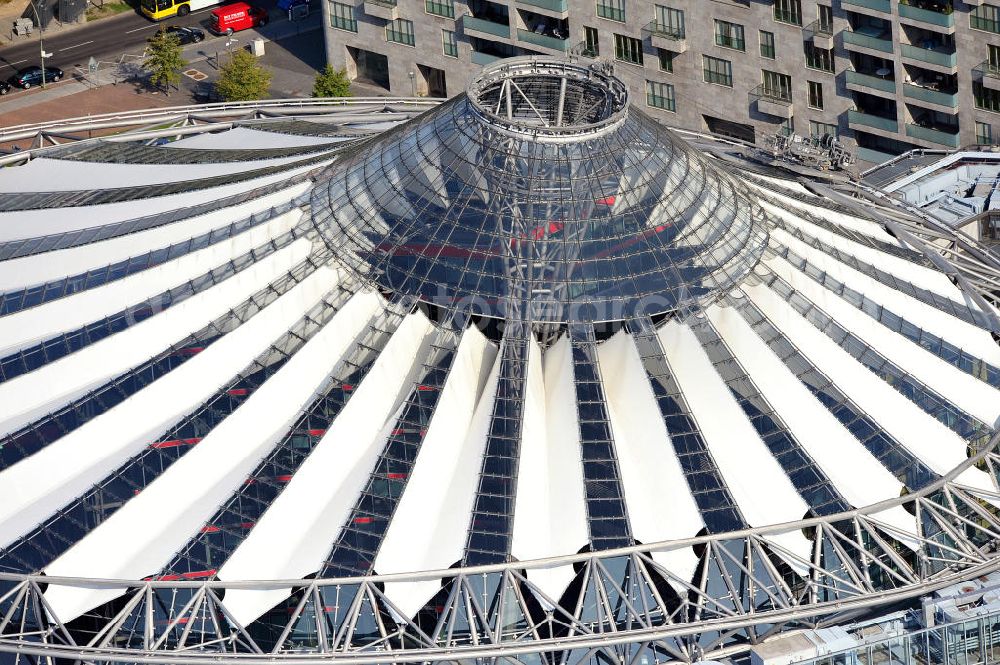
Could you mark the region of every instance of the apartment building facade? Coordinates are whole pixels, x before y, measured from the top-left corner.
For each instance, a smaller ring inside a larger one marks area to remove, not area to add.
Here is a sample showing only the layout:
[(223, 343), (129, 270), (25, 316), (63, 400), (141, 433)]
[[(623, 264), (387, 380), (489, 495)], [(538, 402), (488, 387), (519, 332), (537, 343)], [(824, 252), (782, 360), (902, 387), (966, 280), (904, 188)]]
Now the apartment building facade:
[(863, 161), (876, 162), (912, 148), (953, 149), (964, 145), (1000, 143), (1000, 1), (964, 0), (324, 0), (327, 58), (335, 67), (346, 67), (350, 76), (379, 85), (395, 95), (451, 96), (463, 91), (471, 76), (485, 64), (502, 57), (537, 54), (609, 60), (629, 86), (633, 100), (669, 126), (731, 135), (758, 143), (764, 135), (793, 131), (801, 135), (835, 135)]

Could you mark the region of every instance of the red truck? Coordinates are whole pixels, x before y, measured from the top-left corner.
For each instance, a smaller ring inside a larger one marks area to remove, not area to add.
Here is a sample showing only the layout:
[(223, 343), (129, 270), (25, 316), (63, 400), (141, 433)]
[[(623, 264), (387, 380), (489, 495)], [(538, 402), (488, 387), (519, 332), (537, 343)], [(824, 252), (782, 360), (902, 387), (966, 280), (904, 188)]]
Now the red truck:
[(221, 35), (230, 35), (237, 31), (248, 29), (265, 25), (268, 20), (267, 12), (261, 8), (253, 7), (243, 2), (237, 2), (217, 8), (211, 12), (210, 29), (215, 33)]

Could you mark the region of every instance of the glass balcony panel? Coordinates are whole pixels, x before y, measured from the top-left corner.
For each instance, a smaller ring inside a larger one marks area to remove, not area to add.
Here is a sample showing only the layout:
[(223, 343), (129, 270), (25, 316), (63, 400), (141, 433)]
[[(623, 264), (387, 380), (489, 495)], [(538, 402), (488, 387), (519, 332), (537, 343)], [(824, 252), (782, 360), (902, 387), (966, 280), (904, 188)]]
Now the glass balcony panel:
[(899, 4), (899, 15), (902, 17), (942, 27), (950, 28), (954, 26), (954, 14), (947, 14), (925, 9), (912, 5)]
[(936, 129), (910, 124), (906, 124), (906, 135), (914, 138), (928, 141), (952, 148), (957, 148), (960, 144), (959, 134), (952, 134)]
[(569, 41), (565, 38), (559, 38), (522, 29), (517, 29), (518, 40), (539, 46), (563, 52), (567, 51), (569, 46)]
[(904, 95), (909, 98), (914, 99), (952, 108), (957, 107), (958, 98), (957, 94), (950, 94), (910, 84), (904, 84)]
[(843, 37), (844, 43), (889, 53), (893, 53), (893, 45), (892, 41), (854, 31), (843, 31)]
[(896, 85), (894, 80), (882, 78), (877, 76), (865, 74), (858, 72), (846, 71), (846, 83), (859, 85), (894, 94), (896, 90)]
[(891, 13), (890, 0), (842, 0), (842, 5), (853, 5), (887, 13)]
[(472, 30), (506, 38), (510, 38), (510, 29), (509, 25), (498, 23), (484, 19), (474, 17), (470, 15), (466, 15), (462, 18), (464, 30)]
[(873, 115), (853, 110), (849, 110), (848, 115), (849, 123), (875, 128), (894, 133), (898, 132), (898, 124), (896, 120)]
[(568, 4), (567, 0), (516, 0), (517, 3), (522, 4), (539, 7), (550, 11), (563, 13), (568, 11)]
[(500, 59), (500, 56), (480, 52), (476, 51), (472, 51), (471, 55), (471, 59), (474, 64), (483, 66)]
[(901, 44), (901, 55), (905, 57), (945, 67), (953, 68), (957, 66), (957, 53), (948, 53), (907, 44)]

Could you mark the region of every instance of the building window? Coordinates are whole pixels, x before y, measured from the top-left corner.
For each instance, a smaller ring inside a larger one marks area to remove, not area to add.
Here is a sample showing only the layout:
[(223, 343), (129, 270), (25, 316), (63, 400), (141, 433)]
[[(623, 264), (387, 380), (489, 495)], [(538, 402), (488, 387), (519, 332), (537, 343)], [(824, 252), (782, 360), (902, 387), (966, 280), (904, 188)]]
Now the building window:
[(805, 61), (808, 68), (829, 72), (834, 72), (834, 55), (832, 49), (823, 49), (815, 47), (812, 41), (804, 41), (804, 47)]
[(451, 57), (458, 57), (458, 48), (454, 31), (445, 29), (442, 29), (442, 43), (444, 55)]
[(1000, 70), (1000, 46), (989, 44), (991, 45), (987, 45), (988, 51), (988, 56), (987, 61), (991, 69)]
[(823, 98), (823, 88), (821, 83), (812, 81), (808, 81), (808, 105), (813, 108), (820, 109), (824, 109)]
[(453, 0), (425, 0), (425, 10), (427, 13), (448, 18), (454, 18), (455, 15), (454, 4)]
[(685, 28), (684, 11), (665, 6), (659, 5), (655, 5), (655, 21), (656, 30), (673, 36), (678, 39), (685, 39)]
[(791, 89), (792, 85), (791, 77), (785, 74), (766, 70), (762, 70), (762, 84), (761, 91), (764, 96), (787, 101), (792, 101)]
[(833, 11), (831, 6), (821, 5), (817, 5), (819, 27), (825, 31), (832, 32), (833, 26)]
[(614, 34), (615, 50), (615, 59), (638, 65), (643, 65), (643, 61), (642, 40), (623, 35)]
[(673, 73), (673, 61), (675, 56), (674, 52), (667, 50), (658, 48), (659, 70), (666, 72)]
[(761, 30), (759, 31), (760, 41), (760, 55), (765, 58), (774, 59), (776, 56), (775, 51), (774, 33), (762, 30)]
[(974, 81), (972, 85), (975, 104), (976, 107), (985, 110), (1000, 113), (1000, 91), (992, 90), (985, 87), (979, 82)]
[(358, 30), (353, 5), (345, 4), (331, 1), (329, 4), (330, 12), (331, 27), (338, 29), (357, 33)]
[(1000, 34), (1000, 7), (988, 4), (984, 4), (974, 8), (970, 11), (970, 25), (972, 29), (982, 30)]
[(409, 46), (415, 46), (415, 40), (413, 26), (413, 22), (405, 19), (397, 19), (387, 23), (385, 28), (387, 41), (403, 44)]
[(728, 48), (745, 51), (744, 29), (742, 25), (716, 19), (715, 22), (715, 41), (717, 45)]
[(815, 138), (821, 138), (827, 134), (835, 139), (837, 138), (838, 130), (837, 125), (810, 120), (809, 123), (810, 137)]
[(780, 123), (779, 124), (777, 133), (784, 136), (791, 136), (794, 132), (794, 118), (789, 118)]
[(599, 40), (599, 34), (597, 29), (589, 26), (584, 26), (584, 44), (585, 52), (582, 54), (587, 57), (597, 57), (600, 55)]
[(597, 5), (597, 16), (603, 18), (620, 22), (625, 22), (625, 0), (598, 0)]
[(675, 106), (674, 85), (646, 80), (646, 93), (647, 105), (673, 112), (676, 110)]
[(992, 131), (992, 127), (990, 124), (976, 121), (976, 134), (977, 144), (982, 145), (993, 145)]
[(703, 55), (704, 81), (711, 83), (732, 87), (733, 83), (731, 62), (727, 60), (712, 57), (707, 55)]
[(802, 19), (801, 0), (774, 0), (773, 11), (773, 17), (775, 21), (802, 26)]

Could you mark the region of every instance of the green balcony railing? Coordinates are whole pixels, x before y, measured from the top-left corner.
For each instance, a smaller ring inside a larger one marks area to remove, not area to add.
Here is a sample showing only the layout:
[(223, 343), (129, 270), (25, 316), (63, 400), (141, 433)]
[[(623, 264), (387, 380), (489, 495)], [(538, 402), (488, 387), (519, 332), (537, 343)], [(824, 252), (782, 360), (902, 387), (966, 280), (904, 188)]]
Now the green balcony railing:
[(954, 13), (947, 14), (926, 9), (921, 8), (913, 5), (900, 4), (898, 8), (900, 17), (922, 22), (942, 27), (949, 28), (954, 26)]
[(845, 45), (853, 45), (889, 53), (893, 53), (893, 44), (891, 40), (884, 39), (852, 31), (844, 31), (842, 34)]
[(523, 4), (537, 7), (551, 11), (563, 13), (568, 11), (568, 4), (567, 0), (516, 0), (519, 4)]
[(995, 63), (988, 60), (975, 67), (974, 69), (982, 74), (983, 77), (987, 77), (993, 79), (1000, 79), (1000, 64)]
[(569, 41), (565, 38), (559, 38), (543, 34), (534, 33), (528, 30), (518, 29), (517, 34), (518, 40), (538, 46), (563, 52), (567, 51), (569, 47)]
[(957, 66), (957, 53), (949, 53), (920, 47), (908, 44), (901, 44), (901, 56), (944, 67), (953, 68)]
[(951, 108), (956, 108), (958, 104), (958, 95), (938, 91), (910, 84), (904, 84), (903, 88), (905, 97)]
[(885, 131), (894, 133), (898, 132), (898, 124), (896, 120), (873, 115), (853, 110), (848, 110), (848, 116), (849, 124), (853, 124), (880, 129)]
[(960, 144), (960, 139), (958, 134), (953, 134), (931, 128), (910, 124), (906, 124), (906, 135), (913, 138), (924, 140), (952, 148), (957, 148)]
[(654, 20), (647, 24), (642, 29), (643, 36), (655, 36), (678, 41), (685, 40), (685, 31), (683, 27), (662, 24), (658, 23)]
[(887, 13), (891, 13), (891, 9), (890, 0), (842, 0), (842, 5), (853, 5)]
[(475, 51), (471, 51), (471, 59), (473, 63), (481, 66), (489, 64), (502, 58), (499, 56)]
[(855, 155), (859, 160), (868, 162), (874, 164), (881, 164), (896, 157), (896, 155), (891, 154), (864, 147), (858, 147), (855, 152)]
[(859, 85), (889, 93), (895, 93), (896, 89), (896, 85), (894, 80), (888, 79), (853, 71), (846, 71), (846, 83)]
[(474, 17), (470, 15), (464, 15), (462, 18), (463, 28), (467, 31), (472, 30), (510, 39), (510, 25), (499, 23), (484, 19)]

